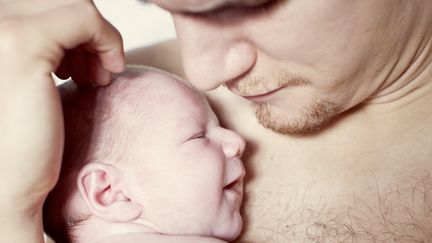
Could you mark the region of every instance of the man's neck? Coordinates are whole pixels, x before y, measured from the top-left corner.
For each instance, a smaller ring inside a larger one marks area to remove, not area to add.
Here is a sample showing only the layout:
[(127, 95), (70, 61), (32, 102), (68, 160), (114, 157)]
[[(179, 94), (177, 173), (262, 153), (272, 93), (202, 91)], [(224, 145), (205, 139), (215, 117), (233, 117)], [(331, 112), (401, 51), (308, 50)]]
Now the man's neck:
[[(391, 140), (405, 135), (412, 138), (432, 133), (432, 128), (430, 125), (432, 121), (432, 60), (428, 65), (418, 66), (419, 69), (412, 69), (393, 85), (390, 85), (387, 90), (383, 90), (366, 101), (358, 107), (342, 115), (340, 124), (343, 125), (337, 129), (332, 129), (336, 132), (342, 129), (344, 124), (351, 129), (355, 126), (361, 126), (360, 122), (368, 125), (366, 128), (373, 132), (374, 128), (379, 131), (388, 131), (389, 135), (388, 139)], [(372, 138), (380, 135), (375, 136), (366, 132), (364, 135)], [(344, 123), (344, 118), (348, 121)], [(350, 131), (355, 132), (355, 129)]]
[(421, 93), (420, 91), (429, 86), (432, 81), (432, 36), (426, 36), (423, 38), (412, 38), (406, 46), (406, 50), (399, 55), (393, 66), (388, 68), (392, 68), (387, 72), (387, 76), (380, 85), (379, 89), (365, 102), (374, 104), (395, 102), (409, 98), (413, 98), (413, 93), (417, 95)]

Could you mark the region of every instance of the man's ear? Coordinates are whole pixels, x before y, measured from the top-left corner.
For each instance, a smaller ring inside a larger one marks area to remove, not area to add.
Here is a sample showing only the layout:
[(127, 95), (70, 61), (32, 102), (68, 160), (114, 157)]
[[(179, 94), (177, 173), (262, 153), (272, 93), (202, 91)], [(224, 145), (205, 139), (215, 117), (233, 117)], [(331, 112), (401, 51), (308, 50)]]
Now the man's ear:
[(138, 218), (142, 212), (142, 208), (125, 196), (119, 182), (121, 179), (120, 171), (113, 165), (93, 162), (86, 165), (82, 168), (78, 176), (77, 181), (79, 191), (87, 206), (93, 215), (103, 220), (111, 222), (128, 222)]

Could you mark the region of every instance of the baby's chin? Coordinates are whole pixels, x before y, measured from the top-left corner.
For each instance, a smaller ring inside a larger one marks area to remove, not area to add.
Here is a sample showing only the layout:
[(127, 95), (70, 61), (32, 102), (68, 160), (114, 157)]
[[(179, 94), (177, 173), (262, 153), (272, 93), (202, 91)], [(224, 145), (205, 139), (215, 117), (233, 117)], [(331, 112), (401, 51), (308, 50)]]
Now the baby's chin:
[(240, 234), (242, 230), (242, 218), (240, 214), (240, 212), (236, 212), (232, 217), (230, 220), (218, 223), (214, 225), (213, 236), (220, 239), (224, 240), (229, 241), (235, 240)]

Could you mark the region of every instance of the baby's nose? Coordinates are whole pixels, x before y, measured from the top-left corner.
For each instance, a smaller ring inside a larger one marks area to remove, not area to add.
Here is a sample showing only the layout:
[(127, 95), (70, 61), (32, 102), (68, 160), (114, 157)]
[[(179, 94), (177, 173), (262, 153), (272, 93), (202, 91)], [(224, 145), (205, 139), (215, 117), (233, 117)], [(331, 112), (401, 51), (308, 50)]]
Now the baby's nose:
[(230, 130), (226, 130), (223, 140), (222, 147), (226, 157), (230, 158), (235, 157), (241, 157), (244, 151), (245, 147), (245, 141), (240, 135), (235, 132)]

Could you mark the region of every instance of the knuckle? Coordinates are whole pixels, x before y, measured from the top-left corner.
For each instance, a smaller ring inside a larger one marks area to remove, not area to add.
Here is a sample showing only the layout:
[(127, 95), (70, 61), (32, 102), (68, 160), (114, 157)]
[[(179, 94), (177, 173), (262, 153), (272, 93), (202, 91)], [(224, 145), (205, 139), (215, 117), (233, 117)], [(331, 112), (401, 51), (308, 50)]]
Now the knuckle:
[(85, 17), (93, 21), (97, 21), (102, 18), (100, 13), (93, 3), (90, 1), (84, 1), (80, 2), (80, 7), (77, 9), (83, 13)]
[(95, 31), (100, 30), (104, 25), (104, 19), (97, 8), (95, 6), (91, 1), (81, 1), (78, 6), (77, 11), (79, 11), (79, 15), (83, 17), (79, 20), (90, 29), (91, 29)]
[(112, 40), (120, 46), (117, 47), (121, 47), (123, 44), (123, 40), (121, 34), (115, 27), (111, 26), (111, 28), (110, 29), (112, 34), (111, 35)]

